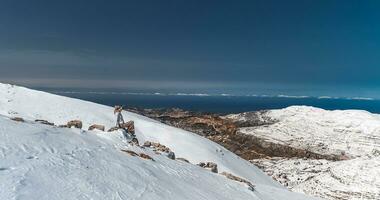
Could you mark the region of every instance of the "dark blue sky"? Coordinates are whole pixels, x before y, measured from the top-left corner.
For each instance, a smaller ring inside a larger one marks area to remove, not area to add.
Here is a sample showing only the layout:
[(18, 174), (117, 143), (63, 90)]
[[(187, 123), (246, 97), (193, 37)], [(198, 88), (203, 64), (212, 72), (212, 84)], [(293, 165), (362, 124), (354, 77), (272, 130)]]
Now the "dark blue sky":
[(256, 1), (252, 0), (230, 1), (214, 0), (208, 1), (184, 0), (173, 0), (97, 1), (9, 0), (0, 0), (0, 81), (10, 81), (32, 86), (73, 87), (163, 88), (237, 91), (262, 92), (280, 92), (293, 94), (363, 96), (379, 97), (380, 76), (380, 1), (342, 0)]

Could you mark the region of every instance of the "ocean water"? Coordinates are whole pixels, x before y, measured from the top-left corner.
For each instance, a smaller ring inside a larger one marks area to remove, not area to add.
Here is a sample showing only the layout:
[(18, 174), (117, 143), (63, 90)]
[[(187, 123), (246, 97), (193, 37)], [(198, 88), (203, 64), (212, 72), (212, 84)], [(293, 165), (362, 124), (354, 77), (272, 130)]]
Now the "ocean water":
[(197, 94), (184, 94), (180, 93), (172, 94), (148, 93), (136, 93), (114, 92), (76, 92), (58, 91), (47, 91), (49, 92), (65, 96), (77, 98), (111, 106), (116, 105), (123, 105), (127, 107), (152, 108), (181, 108), (187, 110), (206, 112), (219, 113), (223, 114), (230, 113), (237, 113), (241, 112), (283, 108), (294, 105), (304, 105), (317, 107), (329, 110), (353, 109), (366, 110), (373, 113), (380, 113), (380, 100), (372, 99), (346, 98), (319, 97), (289, 96), (279, 95), (281, 96), (236, 96), (224, 94), (219, 95)]

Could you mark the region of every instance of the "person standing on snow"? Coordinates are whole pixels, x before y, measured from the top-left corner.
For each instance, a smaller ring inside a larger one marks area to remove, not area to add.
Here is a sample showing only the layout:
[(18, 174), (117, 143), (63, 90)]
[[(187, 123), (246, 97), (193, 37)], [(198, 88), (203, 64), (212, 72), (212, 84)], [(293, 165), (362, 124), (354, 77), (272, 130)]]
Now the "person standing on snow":
[[(134, 122), (132, 121), (125, 123), (123, 116), (121, 113), (123, 109), (122, 106), (115, 106), (114, 113), (115, 114), (117, 115), (116, 123), (116, 127), (117, 127), (124, 130), (123, 133), (123, 134), (125, 138), (132, 137), (132, 138), (131, 142), (137, 145), (139, 145), (139, 142), (135, 135)], [(130, 136), (127, 135), (131, 134), (130, 135)]]
[(122, 126), (125, 122), (123, 116), (121, 113), (123, 109), (122, 106), (115, 106), (114, 113), (115, 114), (117, 115), (116, 126), (120, 128), (125, 128)]

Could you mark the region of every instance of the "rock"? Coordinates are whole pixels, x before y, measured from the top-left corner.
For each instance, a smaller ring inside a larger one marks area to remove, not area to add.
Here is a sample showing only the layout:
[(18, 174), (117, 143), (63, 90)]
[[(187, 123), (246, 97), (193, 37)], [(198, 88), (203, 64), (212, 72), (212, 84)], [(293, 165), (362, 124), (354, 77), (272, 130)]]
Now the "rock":
[(287, 145), (272, 142), (252, 134), (245, 134), (240, 131), (246, 127), (263, 127), (278, 123), (278, 120), (268, 117), (268, 111), (262, 111), (242, 113), (223, 116), (216, 114), (204, 113), (185, 111), (178, 109), (133, 109), (132, 112), (136, 112), (159, 121), (166, 124), (199, 134), (223, 146), (244, 159), (249, 160), (261, 158), (276, 157), (286, 157), (290, 158), (295, 157), (300, 158), (304, 157), (317, 159), (338, 160), (347, 158), (343, 156), (334, 156), (310, 152), (306, 149), (300, 149)]
[(73, 121), (69, 121), (67, 124), (68, 129), (69, 128), (74, 127), (80, 129), (81, 129), (83, 125), (82, 122), (83, 121), (77, 120), (71, 120)]
[(226, 172), (222, 172), (221, 175), (223, 175), (229, 179), (239, 182), (244, 183), (248, 186), (250, 190), (254, 191), (254, 187), (255, 187), (252, 183), (246, 180), (231, 174)]
[(216, 164), (212, 162), (208, 162), (206, 165), (206, 168), (210, 168), (211, 170), (211, 172), (215, 173), (219, 173), (218, 172), (217, 164)]
[(134, 134), (135, 134), (135, 132), (134, 121), (129, 121), (120, 125), (122, 127), (120, 128), (124, 128), (127, 129), (129, 133)]
[(120, 129), (118, 128), (120, 127), (114, 127), (110, 128), (107, 132), (113, 132)]
[(62, 128), (68, 128), (68, 126), (66, 125), (60, 125), (57, 127)]
[(203, 168), (205, 168), (206, 164), (203, 162), (201, 162), (198, 164), (197, 165)]
[(96, 124), (94, 124), (90, 126), (88, 130), (91, 130), (89, 131), (96, 129), (101, 131), (105, 131), (105, 126)]
[(37, 119), (34, 121), (36, 122), (47, 125), (54, 126), (54, 123), (48, 122), (47, 120)]
[(126, 153), (132, 156), (136, 156), (141, 157), (141, 158), (150, 160), (154, 161), (154, 159), (150, 156), (146, 154), (142, 153), (138, 154), (135, 152), (130, 150), (126, 150), (122, 149), (121, 151)]
[(148, 155), (143, 153), (140, 153), (139, 156), (140, 157), (144, 159), (146, 159), (154, 161), (154, 159)]
[(189, 163), (190, 163), (187, 159), (183, 158), (176, 158), (176, 160), (183, 161)]
[(150, 145), (145, 147), (152, 147), (155, 149), (153, 150), (169, 153), (171, 151), (170, 148), (166, 147), (166, 146), (159, 143), (152, 142), (146, 141), (144, 144), (146, 143), (146, 145)]
[(137, 145), (135, 146), (140, 146), (139, 143), (138, 139), (136, 138), (132, 138), (132, 140), (127, 143), (131, 144), (132, 146)]
[(15, 118), (11, 118), (11, 120), (19, 122), (25, 122), (25, 120), (23, 118), (19, 117), (13, 117)]
[(153, 144), (149, 141), (145, 141), (143, 145), (145, 147), (149, 147)]
[(197, 165), (203, 168), (209, 169), (212, 171), (210, 172), (217, 173), (218, 173), (217, 164), (213, 163), (214, 162), (210, 162), (204, 163), (205, 162), (201, 162)]
[(173, 152), (168, 152), (170, 153), (166, 156), (169, 158), (173, 160), (175, 160), (175, 153)]
[(121, 151), (127, 153), (132, 156), (140, 156), (135, 152), (130, 150), (126, 150), (122, 149)]
[(152, 146), (157, 148), (161, 146), (161, 144), (159, 143), (152, 142), (151, 144)]
[(165, 146), (161, 146), (157, 147), (157, 150), (163, 152), (169, 153), (170, 151), (170, 149)]

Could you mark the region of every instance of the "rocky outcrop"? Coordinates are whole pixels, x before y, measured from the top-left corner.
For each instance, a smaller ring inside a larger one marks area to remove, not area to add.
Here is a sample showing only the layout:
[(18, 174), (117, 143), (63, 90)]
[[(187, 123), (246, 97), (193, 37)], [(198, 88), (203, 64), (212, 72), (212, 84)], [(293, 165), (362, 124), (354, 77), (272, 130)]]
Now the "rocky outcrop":
[(109, 129), (107, 132), (111, 132), (121, 129), (127, 129), (129, 133), (134, 134), (135, 134), (135, 132), (134, 121), (128, 121), (128, 122), (121, 124), (120, 127), (116, 126)]
[(159, 143), (152, 142), (148, 141), (145, 141), (143, 145), (143, 147), (152, 148), (155, 153), (158, 154), (165, 153), (168, 158), (174, 160), (176, 159), (175, 153), (174, 152), (169, 149), (171, 148), (166, 147), (166, 146)]
[[(193, 132), (205, 137), (223, 146), (243, 158), (250, 161), (287, 188), (293, 191), (333, 200), (348, 199), (379, 199), (378, 187), (380, 189), (379, 176), (379, 151), (380, 115), (372, 114), (362, 111), (328, 111), (316, 108), (301, 106), (293, 106), (285, 109), (244, 113), (221, 116), (215, 114), (191, 112), (178, 109), (136, 110), (134, 111), (167, 124)], [(245, 180), (231, 174), (223, 173), (226, 177), (239, 182), (246, 183), (252, 191), (254, 186)], [(199, 163), (198, 165), (206, 168), (207, 163)]]
[(54, 123), (50, 122), (49, 121), (40, 119), (36, 119), (35, 122), (40, 123), (46, 125), (54, 126)]
[(119, 127), (114, 127), (110, 128), (107, 132), (113, 132), (120, 129)]
[(208, 169), (212, 172), (214, 173), (218, 173), (218, 171), (217, 164), (212, 162), (208, 162), (206, 163), (202, 162), (197, 165), (203, 168)]
[(151, 116), (155, 118), (163, 118), (167, 117), (172, 118), (181, 118), (194, 116), (194, 113), (189, 111), (186, 111), (181, 109), (175, 108), (163, 109), (157, 108), (159, 109), (145, 109), (133, 108), (129, 108), (128, 111), (138, 113), (144, 113), (144, 115)]
[(159, 143), (152, 142), (148, 141), (147, 141), (145, 142), (144, 142), (143, 146), (145, 147), (149, 147), (153, 148), (153, 151), (157, 151), (162, 152), (169, 153), (171, 152), (170, 148), (166, 147), (166, 146)]
[(234, 175), (226, 172), (223, 172), (220, 174), (228, 178), (229, 179), (239, 182), (244, 183), (248, 186), (250, 190), (254, 191), (255, 186), (250, 182), (244, 179)]
[(139, 153), (139, 154), (133, 151), (129, 150), (122, 149), (121, 151), (126, 153), (132, 156), (137, 156), (144, 159), (149, 160), (155, 161), (154, 160), (151, 156), (150, 156), (146, 154), (142, 153)]
[(134, 134), (135, 134), (135, 130), (134, 121), (128, 121), (128, 122), (121, 124), (120, 127), (121, 128), (127, 129), (129, 133)]
[(232, 132), (236, 131), (236, 127), (231, 123), (227, 123), (227, 120), (220, 118), (218, 115), (192, 112), (188, 111), (184, 111), (180, 109), (129, 109), (129, 111), (138, 113), (158, 120), (169, 125), (187, 130), (198, 134), (204, 136), (216, 135), (221, 134), (227, 131)]
[(207, 138), (223, 146), (246, 160), (250, 160), (259, 158), (280, 157), (290, 157), (321, 159), (336, 160), (340, 160), (341, 156), (339, 155), (324, 155), (315, 153), (304, 149), (300, 149), (289, 146), (271, 142), (265, 140), (252, 134), (240, 133), (240, 128), (248, 126), (265, 126), (276, 123), (277, 121), (265, 116), (266, 111), (252, 112), (222, 116), (214, 114), (185, 111), (179, 109), (128, 109), (131, 111), (153, 118), (169, 125), (184, 129), (198, 134)]
[(126, 153), (132, 156), (137, 156), (139, 155), (135, 152), (130, 150), (126, 150), (122, 149), (121, 151)]
[(149, 141), (145, 141), (143, 145), (145, 147), (151, 147), (151, 142)]
[(67, 124), (68, 129), (69, 128), (74, 127), (80, 129), (81, 129), (83, 125), (82, 121), (78, 120), (71, 120), (73, 121), (69, 121)]
[(96, 129), (101, 131), (105, 131), (105, 126), (103, 125), (94, 124), (90, 126), (88, 130), (90, 131)]
[(255, 136), (237, 132), (231, 134), (225, 135), (220, 135), (208, 137), (212, 140), (222, 145), (231, 151), (243, 158), (249, 160), (258, 158), (279, 157), (286, 157), (290, 158), (294, 157), (303, 158), (323, 159), (332, 160), (340, 160), (342, 156), (338, 155), (324, 155), (316, 153), (303, 149), (299, 149), (289, 146), (284, 145), (277, 143), (269, 142), (264, 139)]
[(175, 158), (175, 153), (173, 152), (169, 152), (167, 156), (169, 159), (175, 160), (176, 156)]
[(17, 122), (25, 122), (25, 120), (23, 118), (19, 117), (14, 117), (10, 119)]
[(154, 161), (154, 159), (150, 156), (146, 154), (142, 153), (140, 153), (139, 156), (140, 157), (144, 159), (146, 159)]

